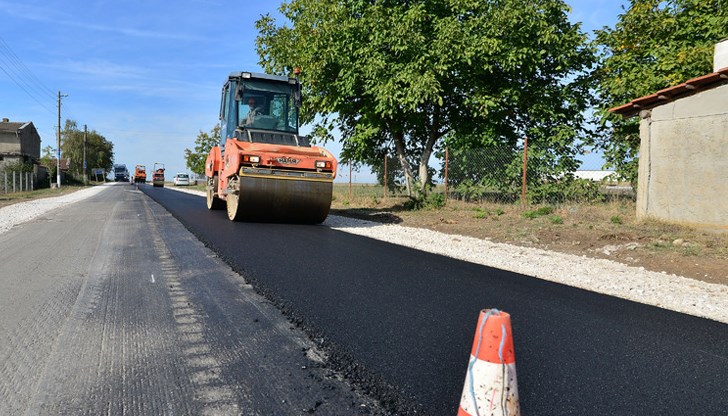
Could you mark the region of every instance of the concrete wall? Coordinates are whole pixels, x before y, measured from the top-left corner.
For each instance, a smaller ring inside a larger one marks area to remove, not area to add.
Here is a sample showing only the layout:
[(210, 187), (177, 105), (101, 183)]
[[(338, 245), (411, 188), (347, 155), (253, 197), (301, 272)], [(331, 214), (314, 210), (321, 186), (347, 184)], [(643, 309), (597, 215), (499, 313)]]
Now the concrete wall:
[(36, 160), (40, 158), (40, 144), (41, 140), (37, 131), (32, 123), (24, 123), (17, 131), (0, 131), (0, 154), (6, 153), (9, 154), (21, 154), (30, 156)]
[(21, 147), (21, 153), (29, 155), (36, 160), (40, 158), (40, 148), (41, 140), (39, 135), (36, 129), (32, 123), (28, 123), (21, 131), (20, 135)]
[(15, 132), (10, 132), (0, 131), (0, 153), (20, 153), (20, 143), (17, 136)]
[(644, 112), (640, 127), (641, 140), (637, 202), (637, 216), (656, 218), (673, 222), (728, 227), (728, 84), (718, 87), (653, 108), (650, 112)]
[(715, 45), (714, 52), (713, 71), (716, 72), (720, 69), (728, 67), (728, 39), (725, 39)]

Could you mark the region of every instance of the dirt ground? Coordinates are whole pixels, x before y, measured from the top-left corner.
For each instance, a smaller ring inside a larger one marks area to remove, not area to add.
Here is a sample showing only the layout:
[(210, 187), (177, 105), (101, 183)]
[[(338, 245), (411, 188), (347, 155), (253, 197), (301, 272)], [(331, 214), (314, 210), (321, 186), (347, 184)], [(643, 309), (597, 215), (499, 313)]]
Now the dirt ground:
[(403, 209), (403, 199), (391, 198), (350, 198), (345, 194), (336, 194), (330, 213), (413, 227), (425, 228), (451, 234), (457, 234), (517, 245), (611, 260), (652, 271), (679, 275), (707, 282), (728, 285), (728, 230), (700, 229), (654, 221), (638, 221), (635, 216), (635, 203), (629, 200), (594, 204), (566, 204), (554, 207), (533, 206), (523, 210), (520, 205), (507, 204), (469, 203), (449, 200), (443, 208), (428, 208), (412, 211)]

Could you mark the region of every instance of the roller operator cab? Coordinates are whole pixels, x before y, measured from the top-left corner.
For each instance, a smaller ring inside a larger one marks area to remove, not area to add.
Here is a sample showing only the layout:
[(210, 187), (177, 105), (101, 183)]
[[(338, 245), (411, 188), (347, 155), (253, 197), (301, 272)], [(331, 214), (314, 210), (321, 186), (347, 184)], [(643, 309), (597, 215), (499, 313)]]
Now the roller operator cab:
[(307, 137), (299, 135), (298, 114), (301, 101), (300, 82), (295, 78), (245, 72), (231, 73), (223, 88), (220, 113), (221, 127), (221, 144), (211, 149), (205, 163), (207, 204), (209, 209), (227, 208), (228, 217), (232, 220), (275, 222), (319, 223), (325, 220), (329, 212), (332, 199), (333, 181), (336, 175), (337, 161), (331, 153), (323, 148), (311, 145)]

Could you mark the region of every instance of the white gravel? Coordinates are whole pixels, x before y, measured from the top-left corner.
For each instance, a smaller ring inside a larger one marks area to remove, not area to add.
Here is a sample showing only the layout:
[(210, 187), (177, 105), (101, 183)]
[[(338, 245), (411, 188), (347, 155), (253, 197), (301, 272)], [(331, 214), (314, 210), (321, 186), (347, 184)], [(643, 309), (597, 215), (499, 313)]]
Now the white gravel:
[[(447, 256), (478, 264), (511, 271), (538, 278), (684, 313), (728, 323), (728, 286), (708, 283), (670, 274), (653, 272), (611, 261), (493, 242), (465, 236), (452, 235), (429, 230), (390, 224), (384, 224), (330, 215), (323, 225), (337, 230)], [(60, 197), (20, 203), (0, 209), (0, 234), (15, 224), (30, 220), (48, 210), (72, 203), (101, 191), (104, 187), (96, 187)], [(169, 187), (175, 190), (203, 196), (203, 192), (179, 188)]]
[(25, 222), (29, 221), (54, 209), (66, 206), (94, 195), (106, 189), (111, 184), (107, 184), (102, 186), (96, 186), (76, 191), (62, 196), (36, 199), (31, 200), (14, 204), (0, 208), (0, 234), (6, 232), (16, 225)]

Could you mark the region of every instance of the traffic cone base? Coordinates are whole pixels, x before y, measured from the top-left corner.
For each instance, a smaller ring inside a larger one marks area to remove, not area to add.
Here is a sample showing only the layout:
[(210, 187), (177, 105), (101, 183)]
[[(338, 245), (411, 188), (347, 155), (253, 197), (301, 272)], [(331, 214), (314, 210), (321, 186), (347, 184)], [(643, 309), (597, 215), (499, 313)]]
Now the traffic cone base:
[(520, 416), (520, 407), (518, 394), (514, 348), (510, 318), (509, 314), (494, 309), (481, 311), (471, 353), (458, 412), (458, 416)]
[[(515, 362), (511, 364), (496, 364), (478, 360), (471, 355), (471, 363), (474, 362), (471, 371), (467, 371), (464, 389), (461, 399), (458, 416), (493, 415), (506, 415), (513, 416), (520, 415)], [(471, 376), (473, 380), (474, 391), (470, 392)], [(504, 413), (498, 409), (505, 409)]]

